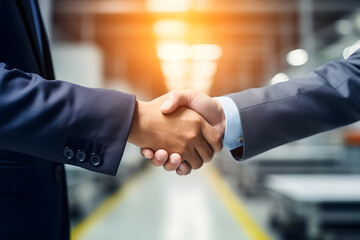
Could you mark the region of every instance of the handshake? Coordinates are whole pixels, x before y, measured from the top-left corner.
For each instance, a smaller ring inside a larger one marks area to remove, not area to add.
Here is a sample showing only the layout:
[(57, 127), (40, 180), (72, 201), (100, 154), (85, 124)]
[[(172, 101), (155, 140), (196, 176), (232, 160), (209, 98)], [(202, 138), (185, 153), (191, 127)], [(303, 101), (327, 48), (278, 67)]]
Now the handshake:
[(191, 90), (175, 90), (164, 95), (149, 102), (137, 101), (133, 118), (131, 129), (129, 134), (128, 141), (142, 148), (141, 151), (142, 155), (149, 159), (152, 159), (152, 163), (157, 166), (163, 166), (166, 170), (171, 171), (176, 170), (177, 175), (186, 175), (190, 173), (192, 169), (199, 169), (205, 163), (210, 161), (215, 153), (222, 149), (222, 138), (224, 134), (226, 125), (225, 117), (223, 109), (219, 102), (202, 93)]

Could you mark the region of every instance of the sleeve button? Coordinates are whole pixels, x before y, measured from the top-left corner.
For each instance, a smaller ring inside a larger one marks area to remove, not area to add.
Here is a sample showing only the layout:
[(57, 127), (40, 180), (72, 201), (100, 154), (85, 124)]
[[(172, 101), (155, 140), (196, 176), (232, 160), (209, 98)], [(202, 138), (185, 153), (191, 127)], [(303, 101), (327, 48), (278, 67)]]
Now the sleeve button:
[(63, 150), (63, 157), (68, 160), (70, 160), (74, 157), (74, 153), (72, 149), (68, 147), (65, 147)]
[(102, 163), (102, 157), (101, 159), (100, 155), (93, 153), (92, 153), (89, 158), (90, 163), (94, 166), (96, 166), (100, 165), (101, 161)]
[(87, 156), (85, 152), (81, 150), (77, 150), (76, 154), (75, 156), (78, 161), (83, 162), (85, 161)]

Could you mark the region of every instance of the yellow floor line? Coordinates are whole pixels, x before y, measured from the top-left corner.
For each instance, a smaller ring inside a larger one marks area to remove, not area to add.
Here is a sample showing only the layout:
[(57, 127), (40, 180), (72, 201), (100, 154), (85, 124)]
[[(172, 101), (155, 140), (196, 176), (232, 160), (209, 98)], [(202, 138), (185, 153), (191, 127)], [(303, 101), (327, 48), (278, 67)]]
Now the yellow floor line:
[(117, 206), (123, 202), (126, 197), (130, 195), (134, 190), (140, 181), (140, 173), (128, 180), (119, 190), (117, 190), (114, 194), (109, 197), (96, 209), (88, 217), (73, 228), (71, 232), (71, 240), (79, 240), (83, 238), (91, 229), (101, 221)]
[(213, 188), (230, 213), (235, 219), (236, 221), (244, 231), (249, 238), (253, 240), (271, 240), (271, 237), (254, 221), (250, 215), (246, 210), (242, 202), (236, 195), (227, 185), (216, 169), (210, 165), (205, 168), (205, 172)]

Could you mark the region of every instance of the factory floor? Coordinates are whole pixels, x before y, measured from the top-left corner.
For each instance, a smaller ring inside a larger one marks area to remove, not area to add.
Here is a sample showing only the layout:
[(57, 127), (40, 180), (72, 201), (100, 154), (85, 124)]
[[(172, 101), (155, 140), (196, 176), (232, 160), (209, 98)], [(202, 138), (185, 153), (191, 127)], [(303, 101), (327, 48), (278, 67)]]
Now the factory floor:
[(229, 187), (229, 182), (223, 178), (212, 164), (208, 164), (200, 170), (194, 171), (189, 176), (180, 177), (173, 173), (167, 172), (160, 168), (150, 166), (130, 179), (118, 190), (106, 199), (91, 213), (83, 220), (72, 227), (72, 240), (168, 240), (245, 240), (249, 239), (262, 240), (277, 239), (268, 228), (267, 223), (268, 215), (271, 205), (266, 198), (247, 199), (241, 196), (233, 187)]

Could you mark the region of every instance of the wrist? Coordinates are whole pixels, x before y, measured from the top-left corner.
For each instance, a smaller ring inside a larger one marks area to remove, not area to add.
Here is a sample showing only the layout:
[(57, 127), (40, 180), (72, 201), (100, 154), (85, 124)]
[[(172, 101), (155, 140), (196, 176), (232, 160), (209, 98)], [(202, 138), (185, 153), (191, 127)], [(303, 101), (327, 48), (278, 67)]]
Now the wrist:
[[(228, 147), (230, 149), (234, 149), (242, 145), (242, 143), (238, 141), (242, 136), (242, 125), (241, 123), (240, 114), (236, 105), (234, 101), (231, 98), (224, 96), (222, 97), (217, 97), (216, 99), (221, 105), (223, 110), (223, 114), (225, 115), (225, 124), (222, 125), (223, 126), (225, 125), (225, 130), (223, 140), (224, 145)], [(223, 115), (222, 118), (222, 124), (224, 120), (223, 121), (224, 116)]]
[(145, 102), (140, 101), (136, 100), (134, 113), (131, 128), (129, 134), (128, 140), (129, 142), (138, 146), (141, 146), (141, 133), (143, 130), (141, 129), (147, 129), (143, 126), (145, 125), (144, 121), (146, 120), (146, 117), (144, 117), (144, 106)]
[(226, 128), (226, 117), (224, 111), (224, 110), (221, 104), (218, 100), (214, 98), (214, 100), (217, 106), (217, 112), (221, 113), (220, 123), (218, 125), (218, 129), (220, 133), (221, 133), (223, 137), (224, 136)]

